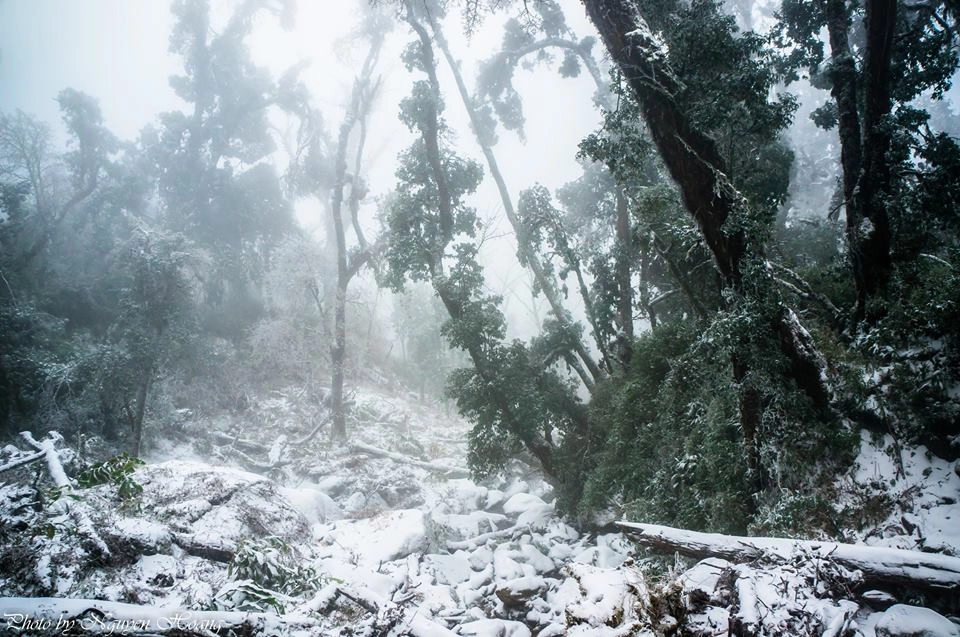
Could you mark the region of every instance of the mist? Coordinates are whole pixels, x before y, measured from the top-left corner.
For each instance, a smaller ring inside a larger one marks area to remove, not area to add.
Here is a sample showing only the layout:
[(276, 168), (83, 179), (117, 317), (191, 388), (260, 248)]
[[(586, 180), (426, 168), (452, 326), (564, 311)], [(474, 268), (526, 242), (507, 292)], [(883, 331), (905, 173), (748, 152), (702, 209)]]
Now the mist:
[(958, 634), (960, 456), (960, 234), (960, 116), (956, 110), (957, 12), (951, 2), (803, 2), (766, 0), (304, 1), (286, 0), (0, 1), (0, 465), (0, 626), (14, 634), (247, 635), (857, 635)]

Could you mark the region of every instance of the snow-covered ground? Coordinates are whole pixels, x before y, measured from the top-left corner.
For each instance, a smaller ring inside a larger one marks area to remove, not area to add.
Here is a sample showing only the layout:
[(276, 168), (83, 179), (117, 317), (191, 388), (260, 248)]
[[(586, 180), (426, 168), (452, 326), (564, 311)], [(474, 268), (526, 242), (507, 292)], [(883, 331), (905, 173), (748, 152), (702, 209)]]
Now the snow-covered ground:
[[(471, 635), (487, 637), (657, 635), (960, 635), (957, 623), (923, 606), (928, 600), (904, 597), (902, 589), (862, 589), (859, 574), (820, 556), (796, 551), (787, 560), (765, 555), (744, 564), (714, 558), (659, 571), (622, 533), (583, 533), (556, 514), (550, 487), (524, 466), (479, 484), (464, 476), (467, 425), (457, 417), (370, 388), (355, 395), (348, 447), (329, 448), (325, 429), (307, 440), (319, 421), (291, 392), (256, 401), (246, 419), (222, 423), (222, 437), (189, 450), (176, 443), (160, 449), (131, 475), (143, 492), (120, 499), (116, 482), (82, 489), (41, 504), (29, 475), (45, 468), (37, 462), (4, 474), (0, 494), (0, 627), (11, 634), (123, 633), (309, 635)], [(874, 503), (876, 520), (842, 538), (872, 545), (956, 555), (960, 543), (958, 468), (912, 448), (895, 461), (886, 450), (893, 441), (864, 438), (857, 467), (839, 485), (842, 507)], [(77, 511), (87, 512), (108, 553), (74, 522)], [(0, 457), (0, 466), (25, 453), (9, 446)], [(69, 471), (71, 451), (60, 451)]]

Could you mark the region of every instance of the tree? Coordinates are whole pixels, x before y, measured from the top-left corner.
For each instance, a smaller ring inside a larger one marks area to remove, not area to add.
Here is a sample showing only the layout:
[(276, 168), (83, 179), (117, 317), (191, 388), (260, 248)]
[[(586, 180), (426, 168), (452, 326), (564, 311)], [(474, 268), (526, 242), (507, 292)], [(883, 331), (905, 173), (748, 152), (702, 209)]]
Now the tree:
[(553, 361), (519, 342), (504, 343), (505, 322), (497, 307), (499, 299), (483, 293), (483, 272), (476, 260), (477, 247), (471, 241), (477, 230), (476, 212), (463, 204), (463, 196), (476, 188), (482, 174), (477, 163), (456, 157), (445, 142), (447, 132), (431, 40), (412, 1), (405, 4), (407, 20), (417, 37), (404, 54), (406, 65), (425, 74), (427, 79), (414, 82), (412, 94), (401, 103), (401, 120), (418, 135), (413, 147), (401, 154), (397, 188), (386, 209), (390, 241), (386, 251), (387, 283), (397, 290), (408, 280), (430, 282), (450, 318), (441, 330), (451, 345), (468, 353), (473, 367), (456, 372), (450, 380), (450, 391), (457, 399), (460, 411), (474, 422), (470, 443), (469, 461), (474, 469), (484, 474), (501, 467), (508, 457), (522, 450), (534, 458), (549, 480), (577, 488), (576, 472), (563, 471), (559, 456), (562, 443), (576, 449), (586, 427), (585, 413), (570, 386), (551, 370)]
[(110, 331), (110, 341), (119, 348), (122, 364), (114, 372), (123, 374), (121, 382), (132, 389), (133, 396), (126, 392), (115, 394), (121, 401), (119, 409), (128, 423), (131, 433), (131, 454), (138, 457), (141, 453), (146, 409), (151, 389), (157, 378), (171, 369), (178, 358), (184, 358), (194, 330), (191, 312), (193, 305), (186, 267), (191, 258), (183, 237), (141, 224), (133, 233), (119, 258), (119, 265), (127, 277), (120, 298), (120, 313)]
[[(879, 316), (867, 314), (869, 303), (885, 298), (897, 249), (895, 233), (898, 218), (907, 212), (897, 192), (910, 184), (903, 178), (910, 173), (910, 155), (930, 146), (933, 137), (919, 132), (928, 117), (908, 103), (929, 90), (935, 98), (941, 96), (958, 66), (955, 31), (948, 21), (957, 8), (946, 2), (899, 3), (895, 0), (871, 1), (862, 4), (833, 0), (805, 3), (788, 0), (782, 4), (779, 28), (786, 41), (796, 45), (794, 65), (807, 67), (818, 84), (829, 88), (833, 100), (812, 115), (823, 128), (837, 127), (840, 142), (843, 185), (843, 208), (846, 213), (846, 244), (856, 290), (856, 300), (851, 316), (854, 327), (866, 319), (873, 323)], [(823, 45), (816, 35), (824, 26), (829, 34), (830, 62), (821, 68), (824, 61)], [(927, 151), (932, 159), (940, 153)]]
[(259, 12), (271, 12), (285, 19), (289, 3), (258, 0), (239, 4), (220, 32), (213, 31), (208, 0), (179, 0), (172, 5), (176, 20), (170, 40), (170, 51), (184, 58), (184, 74), (170, 78), (176, 94), (193, 107), (191, 112), (172, 111), (161, 115), (159, 130), (146, 131), (145, 140), (158, 175), (158, 191), (163, 204), (166, 227), (192, 237), (197, 247), (212, 256), (204, 276), (205, 326), (213, 333), (238, 340), (260, 312), (259, 285), (270, 252), (293, 227), (292, 208), (283, 195), (277, 170), (266, 159), (275, 148), (268, 126), (268, 110), (272, 107), (284, 107), (297, 98), (295, 77), (289, 76), (279, 83), (251, 62), (245, 43)]
[[(601, 369), (579, 334), (580, 330), (563, 301), (548, 260), (543, 258), (533, 241), (534, 230), (525, 225), (512, 199), (493, 150), (496, 138), (488, 107), (469, 94), (457, 63), (443, 34), (438, 21), (442, 14), (437, 6), (424, 10), (434, 38), (454, 77), (460, 97), (469, 117), (474, 134), (482, 150), (492, 177), (497, 187), (504, 210), (516, 237), (518, 259), (533, 275), (537, 290), (546, 298), (554, 318), (553, 326), (563, 334), (558, 342), (569, 348), (562, 358), (578, 375), (588, 391), (612, 369), (605, 346), (594, 324), (595, 342), (606, 363), (606, 373)], [(488, 70), (505, 62), (509, 77), (518, 58), (526, 54), (527, 50), (504, 53), (489, 64), (485, 76), (481, 76), (481, 85), (487, 84), (486, 91), (492, 94), (493, 109), (508, 128), (523, 129), (519, 97), (508, 81), (490, 79), (496, 74)], [(562, 46), (570, 42), (558, 37), (559, 31), (564, 30), (562, 12), (554, 2), (537, 3), (537, 10), (547, 19), (559, 24), (547, 28), (550, 33), (558, 36), (538, 49), (532, 48), (530, 52), (550, 46)], [(580, 57), (599, 75), (596, 64), (589, 53), (590, 45), (589, 41), (574, 47)], [(508, 31), (522, 28), (514, 22), (512, 27), (508, 24)], [(505, 90), (510, 97), (501, 97)], [(495, 84), (498, 88), (490, 88), (490, 84)], [(589, 298), (583, 299), (589, 306)]]
[[(100, 182), (110, 153), (117, 149), (117, 139), (102, 125), (102, 115), (96, 101), (84, 93), (66, 88), (57, 97), (70, 139), (71, 150), (63, 156), (63, 164), (53, 163), (49, 153), (49, 134), (47, 128), (21, 112), (0, 118), (0, 142), (3, 148), (0, 171), (4, 176), (4, 190), (14, 196), (6, 200), (14, 205), (9, 211), (5, 231), (17, 233), (16, 242), (21, 246), (7, 254), (16, 254), (14, 268), (24, 269), (47, 247), (57, 231), (74, 210), (92, 195)], [(24, 202), (14, 195), (17, 190), (31, 192), (32, 208), (28, 213)]]
[[(831, 394), (825, 382), (825, 362), (792, 311), (775, 298), (769, 276), (762, 264), (764, 224), (754, 217), (749, 203), (728, 176), (727, 165), (714, 140), (695, 125), (684, 103), (678, 101), (684, 94), (682, 84), (670, 65), (668, 54), (645, 20), (639, 3), (628, 0), (584, 0), (587, 12), (636, 97), (659, 154), (680, 192), (685, 207), (696, 222), (726, 289), (728, 311), (744, 306), (753, 294), (769, 309), (765, 318), (757, 316), (788, 362), (788, 373), (821, 413), (828, 413), (831, 407)], [(735, 345), (731, 355), (734, 380), (741, 387), (740, 418), (750, 468), (759, 481), (761, 475), (756, 438), (761, 422), (763, 399), (760, 388), (750, 383), (751, 363), (746, 344)]]
[[(347, 436), (343, 392), (347, 340), (346, 327), (347, 290), (350, 282), (381, 248), (380, 242), (372, 244), (367, 241), (359, 217), (360, 206), (367, 194), (367, 187), (361, 175), (367, 132), (367, 122), (380, 82), (374, 73), (388, 25), (382, 16), (374, 14), (368, 17), (364, 37), (369, 40), (369, 49), (360, 71), (354, 81), (350, 102), (340, 126), (332, 157), (324, 157), (324, 144), (320, 144), (323, 133), (318, 127), (321, 120), (319, 113), (312, 111), (303, 114), (304, 126), (300, 134), (306, 146), (302, 166), (294, 166), (292, 178), (298, 191), (319, 194), (329, 189), (329, 206), (336, 248), (336, 280), (333, 312), (334, 316), (333, 341), (331, 348), (331, 408), (333, 416), (331, 434), (333, 441), (344, 442)], [(355, 249), (348, 248), (344, 213), (349, 211), (349, 218), (357, 243)], [(352, 160), (348, 166), (348, 156), (352, 151)]]

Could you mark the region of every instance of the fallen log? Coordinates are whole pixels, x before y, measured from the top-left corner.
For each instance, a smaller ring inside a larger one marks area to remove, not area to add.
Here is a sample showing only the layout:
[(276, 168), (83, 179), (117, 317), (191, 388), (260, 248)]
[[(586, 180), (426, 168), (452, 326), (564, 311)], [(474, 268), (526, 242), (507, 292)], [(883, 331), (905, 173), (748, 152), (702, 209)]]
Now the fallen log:
[(39, 451), (35, 453), (17, 458), (0, 467), (0, 473), (6, 472), (42, 459), (46, 457), (46, 451)]
[(675, 553), (697, 559), (717, 557), (733, 562), (746, 562), (762, 558), (786, 562), (800, 556), (831, 561), (848, 569), (861, 571), (866, 584), (885, 583), (939, 591), (960, 591), (960, 558), (941, 554), (882, 547), (849, 544), (826, 541), (808, 541), (783, 538), (747, 537), (698, 532), (658, 525), (626, 522), (616, 522), (617, 526), (637, 543), (657, 551)]
[(209, 434), (217, 441), (223, 444), (248, 451), (264, 455), (269, 454), (270, 448), (258, 442), (241, 438), (238, 436), (232, 436), (223, 432), (215, 431)]
[(284, 615), (231, 611), (202, 611), (171, 607), (156, 607), (117, 602), (87, 599), (53, 598), (0, 598), (0, 629), (7, 629), (13, 634), (89, 634), (162, 635), (185, 637), (236, 634), (280, 634), (292, 629), (308, 629), (317, 627), (317, 620), (300, 615)]
[(448, 478), (469, 477), (470, 474), (467, 470), (424, 461), (405, 455), (381, 449), (362, 443), (353, 443), (348, 447), (352, 452), (363, 453), (374, 456), (382, 457), (402, 463), (439, 473)]
[(310, 442), (325, 426), (331, 419), (331, 417), (327, 416), (318, 423), (307, 435), (300, 439), (293, 442), (292, 445), (294, 448), (298, 448)]
[(189, 555), (211, 561), (224, 563), (228, 564), (232, 562), (236, 552), (236, 548), (232, 543), (225, 541), (205, 541), (193, 535), (184, 533), (173, 533), (172, 538), (173, 542)]
[(259, 462), (238, 448), (232, 451), (246, 468), (251, 472), (263, 475), (269, 474), (272, 471), (291, 464), (292, 460), (280, 460), (268, 464)]
[[(23, 431), (20, 435), (26, 442), (45, 458), (49, 475), (62, 495), (68, 495), (72, 493), (73, 487), (65, 472), (56, 449), (56, 443), (63, 438), (55, 432), (51, 432), (46, 438), (38, 442), (29, 431)], [(88, 507), (81, 499), (69, 502), (62, 498), (54, 505), (63, 507), (74, 521), (78, 532), (86, 538), (88, 547), (94, 554), (102, 558), (110, 557), (111, 553), (105, 542), (97, 532), (87, 511)]]
[(530, 525), (525, 524), (523, 525), (517, 525), (507, 528), (493, 531), (460, 541), (451, 541), (446, 544), (448, 550), (470, 550), (478, 547), (486, 543), (491, 540), (499, 540), (516, 537), (530, 531)]

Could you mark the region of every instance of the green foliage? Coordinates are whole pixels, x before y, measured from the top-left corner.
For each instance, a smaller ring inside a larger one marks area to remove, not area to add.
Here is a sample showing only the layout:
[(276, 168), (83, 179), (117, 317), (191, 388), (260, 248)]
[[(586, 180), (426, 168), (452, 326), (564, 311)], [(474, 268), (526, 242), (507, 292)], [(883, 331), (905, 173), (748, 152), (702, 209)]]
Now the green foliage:
[(104, 484), (110, 484), (116, 487), (119, 497), (124, 501), (131, 501), (143, 492), (143, 487), (133, 477), (133, 473), (137, 467), (145, 463), (141, 460), (124, 452), (88, 467), (76, 476), (77, 484), (82, 488), (89, 488)]
[(885, 307), (886, 311), (873, 330), (863, 335), (855, 344), (855, 350), (860, 356), (868, 382), (865, 388), (864, 408), (889, 430), (911, 442), (925, 444), (941, 456), (955, 458), (958, 452), (954, 439), (960, 432), (960, 405), (954, 396), (960, 372), (960, 279), (958, 272), (960, 253), (954, 248), (942, 258), (925, 254), (915, 261), (899, 264), (890, 293), (895, 302)]
[(650, 26), (659, 31), (665, 39), (671, 68), (682, 81), (683, 90), (675, 99), (697, 128), (714, 139), (727, 164), (727, 175), (740, 193), (746, 196), (753, 209), (770, 216), (785, 199), (792, 153), (779, 138), (790, 122), (797, 107), (796, 97), (786, 93), (775, 93), (777, 85), (782, 80), (780, 54), (766, 38), (753, 32), (739, 33), (733, 17), (725, 13), (721, 2), (714, 0), (695, 0), (691, 2), (644, 0), (639, 5)]
[(306, 562), (306, 558), (281, 538), (270, 536), (259, 542), (245, 541), (239, 543), (228, 570), (230, 581), (214, 596), (214, 604), (219, 609), (247, 611), (262, 611), (270, 609), (282, 614), (292, 598), (302, 597), (319, 589), (327, 578)]
[(604, 508), (611, 499), (622, 499), (630, 519), (729, 532), (743, 531), (751, 505), (737, 420), (736, 395), (726, 380), (731, 372), (721, 358), (703, 356), (707, 351), (697, 343), (696, 324), (667, 324), (639, 338), (634, 345), (634, 364), (621, 376), (611, 378), (596, 392), (590, 406), (591, 439), (585, 465), (589, 466), (581, 508)]

